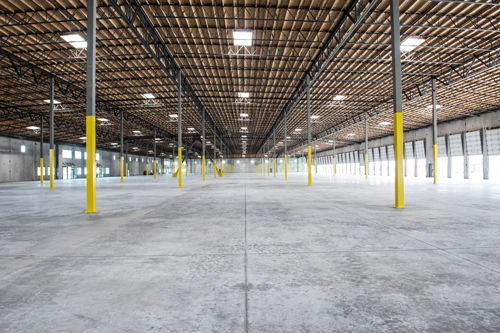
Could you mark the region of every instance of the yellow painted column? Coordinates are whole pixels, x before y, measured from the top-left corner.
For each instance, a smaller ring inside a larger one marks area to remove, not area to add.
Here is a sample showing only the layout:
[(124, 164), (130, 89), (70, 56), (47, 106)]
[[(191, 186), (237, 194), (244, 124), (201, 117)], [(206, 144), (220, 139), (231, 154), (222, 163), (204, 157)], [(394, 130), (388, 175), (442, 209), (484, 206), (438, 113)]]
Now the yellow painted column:
[(439, 145), (435, 144), (433, 146), (433, 151), (434, 169), (434, 184), (438, 184), (438, 146)]
[(96, 123), (95, 116), (86, 116), (86, 148), (87, 156), (86, 165), (87, 169), (86, 186), (86, 201), (87, 205), (86, 209), (86, 213), (97, 213), (96, 204)]
[(147, 162), (146, 165), (146, 176), (149, 176), (149, 166)]
[(178, 147), (178, 171), (177, 169), (178, 175), (177, 174), (178, 179), (178, 188), (182, 188), (182, 147)]
[(202, 156), (202, 181), (205, 182), (206, 180), (206, 176), (205, 167), (206, 169), (205, 162), (205, 156)]
[(312, 186), (312, 148), (309, 144), (308, 149), (308, 158), (307, 162), (308, 170), (308, 186)]
[(368, 179), (369, 169), (369, 161), (368, 154), (365, 154), (365, 178)]
[(153, 172), (154, 178), (156, 181), (157, 177), (157, 162), (158, 161), (154, 160), (153, 165), (154, 169)]
[(124, 158), (122, 157), (120, 157), (120, 180), (123, 184), (124, 180), (124, 167), (123, 162), (124, 164)]
[(285, 180), (288, 180), (288, 157), (286, 154), (284, 157), (284, 164), (285, 162), (284, 169), (284, 174)]
[(276, 178), (276, 167), (277, 165), (276, 158), (274, 158), (274, 165), (273, 163), (274, 169), (273, 167), (274, 178)]
[(44, 184), (44, 161), (43, 157), (41, 158), (40, 159), (40, 184)]
[(125, 170), (126, 178), (130, 177), (129, 176), (129, 165), (127, 161), (126, 165), (125, 169), (127, 170)]
[(49, 154), (49, 167), (50, 185), (50, 190), (54, 190), (55, 186), (54, 185), (54, 176), (55, 171), (54, 166), (54, 149), (50, 149)]
[(404, 143), (403, 130), (403, 116), (402, 112), (394, 113), (394, 138), (395, 172), (395, 204), (394, 208), (405, 208), (404, 199), (404, 175), (403, 166), (404, 152), (403, 147)]

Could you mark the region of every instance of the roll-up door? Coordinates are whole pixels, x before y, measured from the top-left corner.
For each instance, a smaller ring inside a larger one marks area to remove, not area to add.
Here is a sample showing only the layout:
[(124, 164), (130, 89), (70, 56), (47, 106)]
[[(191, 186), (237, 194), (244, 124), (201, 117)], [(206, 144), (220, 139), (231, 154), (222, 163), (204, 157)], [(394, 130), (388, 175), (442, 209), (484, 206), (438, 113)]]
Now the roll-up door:
[(470, 155), (482, 155), (481, 140), (479, 131), (473, 131), (475, 132), (470, 132), (466, 133), (466, 142), (467, 154)]
[(385, 147), (380, 147), (380, 160), (383, 161), (387, 161), (387, 147), (383, 146)]
[(418, 141), (415, 141), (414, 148), (415, 159), (425, 159), (425, 154), (424, 141), (422, 140)]
[(373, 161), (377, 162), (381, 160), (380, 159), (379, 148), (378, 147), (373, 149)]
[(488, 130), (486, 131), (486, 135), (487, 147), (488, 155), (492, 156), (495, 155), (500, 155), (500, 129), (496, 129), (492, 130)]
[(353, 152), (353, 154), (355, 163), (359, 163), (359, 155), (357, 151)]
[(360, 166), (364, 166), (365, 165), (364, 160), (364, 154), (363, 152), (359, 152), (359, 160)]
[(355, 163), (354, 160), (354, 152), (350, 152), (349, 155), (350, 163)]
[(387, 147), (388, 160), (390, 161), (394, 161), (395, 157), (394, 156), (394, 147), (393, 145), (390, 145), (388, 146)]
[(450, 135), (449, 138), (450, 152), (451, 156), (463, 156), (462, 140), (461, 135), (462, 134), (457, 134), (455, 135)]
[(405, 142), (404, 145), (404, 155), (405, 159), (412, 159), (414, 158), (413, 151), (413, 142)]
[(438, 150), (438, 157), (447, 157), (446, 144), (446, 137), (442, 136), (444, 137), (439, 137), (437, 138)]

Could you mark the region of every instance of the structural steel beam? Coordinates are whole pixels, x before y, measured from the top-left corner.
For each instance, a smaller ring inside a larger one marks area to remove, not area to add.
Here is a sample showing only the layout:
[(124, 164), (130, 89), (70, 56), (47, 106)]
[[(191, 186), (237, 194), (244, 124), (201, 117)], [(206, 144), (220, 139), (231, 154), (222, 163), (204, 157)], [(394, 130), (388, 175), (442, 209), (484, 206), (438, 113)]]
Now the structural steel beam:
[[(458, 65), (448, 67), (439, 74), (425, 80), (420, 83), (413, 86), (403, 92), (404, 104), (418, 100), (425, 96), (432, 91), (431, 87), (432, 79), (435, 78), (436, 82), (436, 91), (452, 87), (453, 85), (490, 70), (500, 65), (500, 44), (486, 52), (473, 56), (464, 62)], [(365, 111), (369, 117), (373, 117), (388, 111), (392, 110), (392, 97), (377, 106), (368, 110), (364, 110), (352, 117), (328, 129), (316, 134), (317, 139), (323, 139), (329, 137), (334, 133), (363, 122)], [(296, 149), (307, 144), (307, 142), (300, 142), (289, 149), (292, 150)]]
[[(124, 0), (121, 7), (116, 0), (109, 0), (109, 2), (134, 34), (140, 41), (144, 47), (176, 86), (179, 86), (179, 81), (182, 88), (182, 93), (192, 107), (202, 116), (205, 108), (192, 87), (169, 51), (158, 31), (147, 15), (139, 1), (135, 0)], [(227, 143), (224, 139), (222, 134), (218, 129), (207, 111), (206, 116), (207, 125), (214, 128), (216, 134), (224, 145), (228, 147)]]
[[(85, 103), (86, 89), (79, 87), (69, 82), (59, 78), (48, 72), (0, 48), (0, 60), (7, 58), (12, 66), (9, 68), (0, 68), (0, 70), (49, 91), (50, 89), (50, 79), (54, 77), (54, 86), (55, 94), (79, 103)], [(168, 138), (176, 142), (175, 137), (171, 134), (147, 121), (129, 112), (123, 111), (124, 119), (129, 123), (148, 131), (152, 132), (156, 129), (158, 135)], [(116, 107), (109, 102), (96, 97), (96, 109), (101, 112), (105, 113), (116, 118), (120, 118), (122, 110)]]
[[(379, 0), (351, 0), (342, 12), (341, 17), (337, 22), (329, 38), (322, 48), (310, 67), (306, 74), (281, 113), (266, 136), (258, 150), (259, 152), (266, 142), (270, 139), (271, 135), (281, 124), (286, 116), (290, 115), (294, 109), (300, 102), (306, 93), (308, 84), (307, 77), (311, 86), (318, 80), (323, 71), (327, 68), (331, 61), (343, 48), (350, 38), (363, 23), (365, 19), (372, 11)], [(348, 22), (352, 23), (348, 29)]]

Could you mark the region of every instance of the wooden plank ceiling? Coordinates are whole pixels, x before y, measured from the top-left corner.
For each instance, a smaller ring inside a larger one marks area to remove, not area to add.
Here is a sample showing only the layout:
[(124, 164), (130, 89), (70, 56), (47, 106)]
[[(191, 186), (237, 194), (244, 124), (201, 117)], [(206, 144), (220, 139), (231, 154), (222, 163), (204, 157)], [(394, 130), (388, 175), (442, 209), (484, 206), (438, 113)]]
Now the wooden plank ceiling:
[[(331, 33), (347, 2), (338, 0), (306, 0), (296, 1), (274, 0), (139, 0), (142, 6), (218, 128), (222, 132), (234, 155), (254, 156)], [(410, 37), (422, 39), (422, 44), (413, 50), (402, 54), (403, 90), (408, 92), (417, 88), (424, 96), (406, 96), (404, 108), (405, 130), (428, 126), (432, 123), (430, 89), (424, 84), (432, 77), (439, 77), (438, 86), (439, 122), (448, 121), (498, 109), (500, 105), (500, 88), (496, 63), (499, 47), (500, 6), (423, 1), (400, 1), (402, 40)], [(85, 89), (86, 50), (74, 48), (61, 37), (76, 32), (86, 38), (86, 0), (0, 0), (0, 66), (0, 135), (37, 137), (39, 132), (26, 127), (39, 126), (41, 116), (48, 120), (48, 83), (35, 84), (26, 79), (27, 74), (20, 73), (6, 54), (12, 55), (80, 88)], [(392, 92), (389, 0), (380, 0), (366, 20), (332, 61), (311, 89), (313, 136), (350, 121), (336, 133), (339, 146), (364, 141), (364, 122), (361, 118), (370, 110), (369, 139), (390, 135), (392, 131)], [(172, 135), (177, 135), (177, 120), (169, 116), (177, 112), (177, 89), (107, 0), (98, 0), (97, 19), (97, 95), (115, 109), (130, 113)], [(59, 142), (82, 144), (84, 135), (85, 97), (80, 101), (57, 94), (55, 139)], [(98, 122), (98, 147), (118, 150), (120, 119), (115, 115), (98, 110), (98, 117), (107, 119)], [(289, 144), (299, 156), (306, 133), (306, 104), (302, 100), (288, 118)], [(125, 123), (125, 138), (130, 142), (129, 149), (145, 154), (152, 149), (152, 133), (132, 120)], [(185, 101), (183, 109), (183, 129), (188, 141), (201, 133), (201, 116)], [(234, 46), (233, 30), (246, 29), (253, 32), (252, 47)], [(276, 131), (276, 144), (265, 150), (282, 153), (284, 133), (281, 124)], [(174, 144), (168, 137), (158, 141), (158, 152), (170, 156)], [(330, 137), (322, 134), (317, 143), (318, 151), (331, 148)], [(249, 92), (250, 98), (238, 98), (238, 92)], [(442, 78), (449, 79), (450, 68), (454, 68), (453, 80), (448, 82)], [(153, 93), (154, 99), (144, 99), (144, 93)], [(213, 135), (212, 129), (206, 129), (209, 140)]]

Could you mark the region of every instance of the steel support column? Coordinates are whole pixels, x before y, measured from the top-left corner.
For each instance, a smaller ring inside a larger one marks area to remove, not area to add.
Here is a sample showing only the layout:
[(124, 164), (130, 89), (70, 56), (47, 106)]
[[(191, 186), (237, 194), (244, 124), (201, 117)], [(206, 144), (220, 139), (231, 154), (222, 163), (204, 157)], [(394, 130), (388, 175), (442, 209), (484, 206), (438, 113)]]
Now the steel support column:
[(86, 143), (87, 159), (86, 164), (87, 168), (86, 185), (86, 213), (97, 213), (96, 202), (96, 115), (95, 111), (96, 103), (96, 0), (87, 0), (87, 65), (86, 88)]
[(308, 153), (307, 157), (308, 177), (308, 186), (312, 186), (312, 158), (311, 153), (312, 155), (311, 148), (311, 118), (310, 120), (311, 115), (310, 94), (310, 79), (308, 75), (306, 77), (306, 88), (307, 110), (307, 135), (308, 147), (307, 149)]
[(202, 181), (205, 182), (206, 180), (206, 176), (205, 167), (206, 169), (205, 160), (206, 139), (205, 137), (205, 115), (206, 111), (207, 110), (203, 109), (202, 118), (202, 165), (201, 169), (202, 177)]
[(448, 163), (447, 172), (448, 178), (452, 178), (452, 161), (450, 140), (450, 136), (449, 134), (445, 137), (447, 149), (447, 157)]
[(43, 116), (40, 116), (40, 157), (39, 161), (40, 167), (40, 184), (44, 184), (44, 160), (43, 155), (44, 151), (43, 146), (43, 136), (44, 132), (43, 123)]
[(365, 157), (365, 179), (368, 179), (369, 171), (369, 163), (368, 144), (368, 116), (369, 115), (365, 114)]
[(336, 144), (335, 131), (333, 134), (333, 160), (332, 158), (333, 166), (333, 175), (335, 178), (336, 174)]
[(438, 184), (438, 155), (437, 132), (437, 112), (436, 89), (436, 81), (433, 77), (431, 81), (432, 89), (432, 103), (433, 135), (433, 170), (434, 184)]
[(178, 71), (177, 81), (178, 85), (178, 168), (177, 172), (178, 182), (178, 188), (182, 188), (182, 81), (182, 72)]
[(128, 150), (129, 152), (128, 145), (128, 141), (126, 144), (126, 155), (125, 172), (126, 178), (130, 177), (129, 176), (129, 161)]
[(55, 78), (51, 77), (50, 82), (50, 125), (49, 123), (50, 129), (50, 135), (49, 168), (50, 186), (50, 190), (54, 190), (55, 186), (54, 181), (55, 168), (54, 163), (54, 79)]
[(284, 176), (285, 180), (288, 180), (288, 162), (287, 143), (287, 118), (285, 115), (284, 122)]
[(403, 138), (403, 123), (402, 88), (402, 82), (400, 45), (401, 41), (400, 32), (399, 0), (390, 0), (391, 33), (392, 55), (393, 92), (394, 129), (394, 145), (395, 167), (395, 203), (394, 208), (405, 208), (404, 197), (403, 153), (404, 136)]
[(464, 179), (469, 179), (469, 158), (468, 154), (466, 136), (466, 132), (463, 132), (462, 135), (463, 154), (464, 170)]
[(124, 183), (124, 159), (123, 154), (124, 134), (124, 118), (123, 111), (121, 112), (120, 127), (120, 165), (120, 182)]
[(154, 148), (153, 146), (154, 153), (154, 157), (153, 166), (154, 170), (153, 171), (154, 178), (156, 181), (157, 177), (157, 162), (156, 158), (157, 153), (156, 144), (156, 130), (154, 130)]

